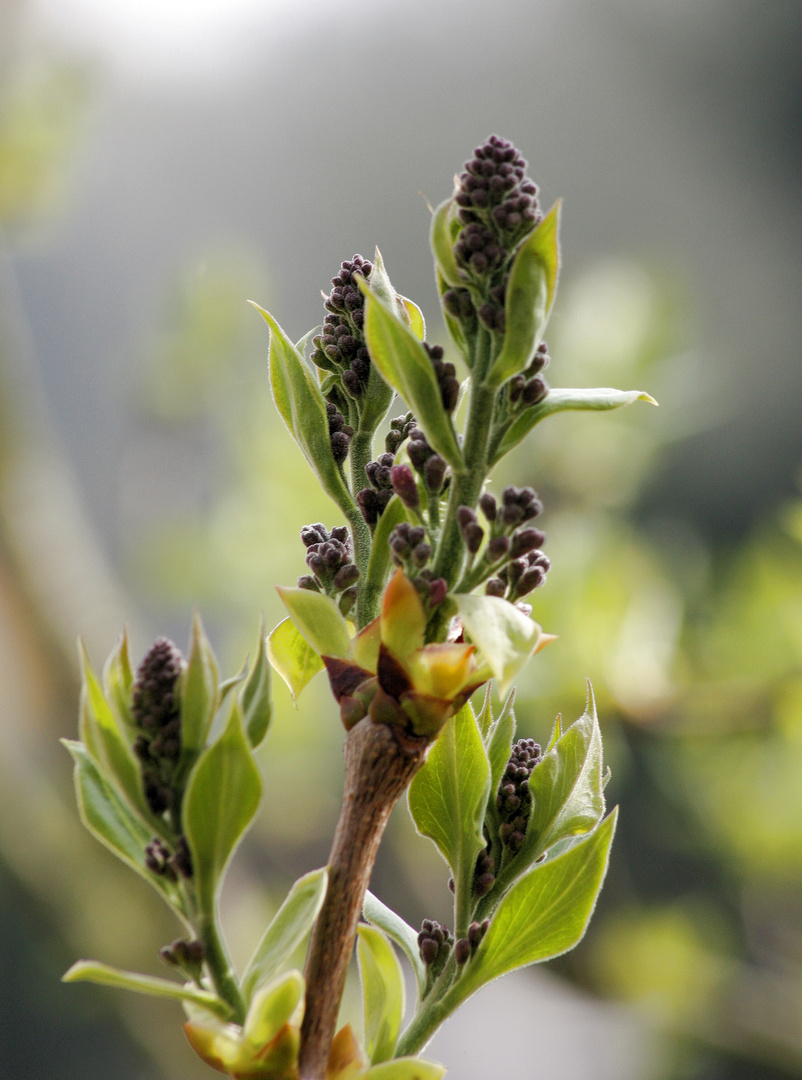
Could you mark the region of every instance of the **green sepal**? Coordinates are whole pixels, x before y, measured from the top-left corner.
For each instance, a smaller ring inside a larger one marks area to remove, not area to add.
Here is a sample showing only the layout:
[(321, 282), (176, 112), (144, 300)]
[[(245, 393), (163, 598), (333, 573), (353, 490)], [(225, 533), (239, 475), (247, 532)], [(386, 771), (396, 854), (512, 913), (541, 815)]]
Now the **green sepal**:
[(531, 655), (550, 638), (544, 635), (540, 626), (507, 600), (497, 597), (469, 594), (451, 594), (451, 598), (456, 604), (459, 616), (471, 641), (478, 646), (481, 657), (487, 664), (498, 683), (499, 693), (504, 696), (508, 691), (513, 680)]
[(181, 910), (180, 897), (176, 886), (165, 877), (153, 874), (146, 865), (145, 858), (146, 847), (153, 840), (154, 832), (131, 808), (118, 791), (104, 776), (82, 742), (62, 739), (63, 744), (74, 760), (74, 782), (80, 819), (89, 832), (111, 852), (148, 882), (171, 906)]
[(459, 472), (464, 466), (451, 419), (444, 408), (438, 384), (431, 361), (423, 346), (408, 327), (374, 294), (366, 282), (360, 281), (360, 286), (365, 296), (365, 316), (364, 333), (372, 361), (385, 379), (409, 404), (433, 449)]
[(465, 282), (460, 274), (454, 253), (454, 240), (452, 226), (454, 219), (455, 204), (452, 196), (440, 204), (433, 213), (430, 230), (430, 246), (435, 259), (436, 268), (449, 288), (465, 287)]
[(510, 378), (527, 368), (542, 338), (554, 298), (559, 267), (559, 231), (560, 202), (558, 202), (527, 238), (520, 244), (513, 261), (506, 287), (505, 306), (505, 328), (502, 347), (487, 377), (487, 386), (499, 387)]
[(220, 736), (204, 750), (190, 775), (183, 801), (183, 826), (192, 857), (193, 875), (201, 909), (208, 913), (213, 911), (216, 898), (226, 867), (236, 847), (255, 816), (261, 797), (261, 781), (243, 725), (242, 713), (238, 702), (234, 702), (225, 728)]
[(320, 656), (347, 657), (351, 650), (351, 641), (346, 620), (341, 613), (335, 600), (321, 593), (295, 586), (276, 586), (277, 591), (297, 629), (309, 644)]
[(492, 460), (492, 466), (524, 439), (537, 424), (547, 417), (563, 411), (609, 411), (640, 401), (644, 401), (654, 405), (658, 404), (652, 396), (643, 391), (635, 390), (623, 391), (609, 388), (576, 389), (552, 388), (541, 402), (525, 410), (511, 425), (501, 440)]
[(278, 624), (268, 636), (266, 649), (268, 658), (274, 669), (284, 681), (290, 690), (294, 704), (313, 676), (323, 669), (324, 665), (319, 653), (315, 651), (298, 630), (292, 620), (288, 617)]
[(267, 658), (265, 622), (263, 615), (260, 620), (260, 629), (253, 667), (246, 679), (239, 694), (239, 699), (245, 729), (252, 747), (257, 748), (267, 733), (270, 724), (272, 713), (270, 677), (270, 665)]
[(196, 610), (193, 619), (192, 638), (189, 658), (180, 680), (182, 766), (190, 768), (206, 743), (213, 720), (219, 706), (220, 698), (218, 665), (213, 651), (204, 630), (200, 616)]
[(592, 689), (588, 684), (588, 699), (585, 712), (559, 737), (554, 745), (534, 768), (529, 780), (529, 787), (533, 797), (533, 805), (523, 844), (518, 856), (521, 862), (531, 862), (560, 840), (585, 834), (595, 828), (605, 811), (602, 740)]
[(478, 726), (471, 707), (467, 704), (446, 722), (425, 763), (413, 779), (408, 790), (409, 808), (418, 833), (433, 840), (450, 867), (455, 885), (456, 934), (464, 937), (469, 919), (473, 878), (477, 855), (486, 846), (482, 829), (490, 788), (490, 766)]
[(130, 659), (127, 627), (121, 635), (115, 648), (109, 656), (104, 666), (102, 679), (105, 696), (124, 732), (134, 726), (131, 710), (131, 699), (134, 677)]
[(426, 968), (420, 956), (416, 931), (397, 914), (369, 891), (367, 891), (363, 903), (362, 914), (367, 921), (383, 930), (402, 950), (407, 957), (415, 973), (420, 995), (425, 991), (427, 977)]
[(306, 874), (295, 882), (264, 933), (249, 962), (242, 979), (242, 990), (247, 1002), (259, 988), (271, 979), (309, 933), (322, 905), (327, 890), (328, 872), (325, 867)]
[(573, 948), (584, 935), (605, 877), (617, 816), (617, 807), (593, 833), (563, 853), (536, 866), (515, 882), (501, 900), (475, 956), (469, 961), (463, 974), (448, 996), (450, 1010), (463, 1002), (484, 984), (518, 968), (551, 959)]
[(160, 831), (161, 826), (148, 807), (144, 795), (140, 767), (132, 752), (128, 739), (124, 736), (91, 666), (83, 642), (78, 642), (82, 669), (82, 685), (79, 716), (79, 732), (87, 750), (98, 766), (100, 771), (108, 776), (144, 821), (150, 822), (155, 831)]
[(354, 512), (355, 506), (332, 452), (325, 401), (319, 385), (302, 356), (272, 316), (266, 310), (253, 303), (270, 327), (269, 367), (272, 392), (276, 406), (287, 427), (325, 491), (346, 516)]
[(62, 982), (69, 983), (85, 981), (100, 985), (123, 989), (150, 996), (192, 1003), (217, 1016), (225, 1019), (230, 1011), (227, 1006), (214, 995), (188, 984), (179, 984), (166, 979), (121, 970), (97, 961), (77, 961), (62, 977)]
[(390, 1060), (393, 1056), (404, 1012), (405, 1000), (402, 971), (394, 950), (382, 932), (373, 926), (359, 925), (357, 929), (358, 937), (357, 954), (363, 1001), (365, 1048), (372, 1065)]

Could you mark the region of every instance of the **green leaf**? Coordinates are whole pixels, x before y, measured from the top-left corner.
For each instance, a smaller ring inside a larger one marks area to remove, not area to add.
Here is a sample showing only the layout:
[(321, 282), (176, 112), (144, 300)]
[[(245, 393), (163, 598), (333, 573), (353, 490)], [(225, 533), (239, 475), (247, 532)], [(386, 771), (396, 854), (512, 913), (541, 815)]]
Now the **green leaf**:
[(131, 710), (131, 699), (134, 676), (130, 661), (127, 628), (120, 637), (117, 645), (107, 659), (103, 672), (103, 683), (104, 693), (124, 733), (134, 726)]
[(410, 299), (399, 294), (398, 298), (405, 310), (405, 318), (414, 336), (421, 342), (425, 340), (426, 332), (425, 321), (423, 313), (417, 304)]
[(408, 327), (383, 304), (365, 283), (361, 281), (360, 286), (365, 296), (365, 336), (372, 360), (386, 381), (394, 387), (409, 404), (432, 447), (456, 470), (462, 470), (464, 466), (451, 419), (443, 406), (440, 391), (431, 361), (423, 346)]
[(509, 868), (525, 868), (537, 859), (554, 844), (564, 839), (583, 835), (593, 830), (605, 811), (602, 769), (602, 740), (591, 688), (585, 713), (563, 733), (533, 770), (529, 782), (533, 802), (522, 848)]
[(514, 737), (516, 728), (516, 721), (513, 709), (515, 690), (513, 689), (509, 694), (498, 717), (495, 721), (485, 740), (486, 744), (491, 773), (491, 799), (497, 793), (500, 782), (511, 753), (512, 741)]
[(430, 244), (435, 260), (436, 267), (448, 287), (464, 287), (465, 283), (460, 274), (453, 249), (454, 244), (451, 227), (454, 216), (455, 205), (453, 197), (441, 203), (433, 212), (430, 233)]
[(420, 994), (425, 990), (427, 976), (426, 969), (420, 956), (416, 931), (396, 913), (371, 893), (367, 891), (364, 899), (362, 913), (364, 918), (384, 931), (402, 950), (408, 958), (416, 976)]
[(189, 778), (183, 802), (183, 825), (192, 856), (195, 883), (201, 907), (208, 913), (213, 911), (216, 895), (228, 862), (241, 838), (255, 816), (261, 798), (261, 782), (243, 726), (242, 714), (239, 705), (235, 702), (224, 730), (218, 739), (203, 751)]
[(436, 266), (436, 279), (438, 294), (441, 299), (441, 308), (442, 316), (452, 340), (468, 366), (471, 367), (471, 351), (462, 328), (461, 323), (448, 312), (442, 302), (442, 297), (451, 287), (444, 277), (438, 264)]
[(483, 741), (487, 744), (487, 736), (493, 723), (492, 706), (492, 688), (489, 682), (485, 686), (482, 708), (480, 712), (476, 718)]
[(307, 589), (285, 586), (276, 586), (277, 591), (297, 629), (320, 656), (347, 657), (351, 650), (351, 642), (346, 621), (334, 599), (323, 594)]
[(452, 594), (451, 598), (456, 604), (460, 618), (472, 642), (477, 645), (482, 658), (487, 664), (498, 682), (500, 695), (505, 695), (509, 689), (512, 681), (531, 655), (549, 639), (543, 635), (541, 627), (518, 609), (515, 605), (499, 597), (468, 594)]
[(409, 519), (404, 505), (398, 496), (394, 495), (380, 516), (374, 532), (368, 564), (366, 583), (360, 583), (362, 588), (367, 583), (378, 592), (382, 591), (392, 565), (389, 536), (398, 524)]
[(305, 984), (301, 972), (293, 970), (278, 978), (272, 984), (262, 987), (255, 995), (248, 1010), (243, 1030), (244, 1038), (255, 1047), (263, 1047), (270, 1043), (285, 1025), (299, 1023), (303, 1002)]
[(127, 740), (123, 735), (93, 671), (82, 643), (79, 644), (82, 667), (82, 688), (81, 693), (79, 731), (86, 748), (99, 767), (119, 787), (120, 791), (144, 821), (150, 822), (153, 828), (158, 830), (157, 821), (145, 801), (140, 769)]
[(272, 710), (270, 691), (270, 666), (267, 659), (265, 625), (263, 615), (260, 621), (259, 639), (256, 650), (254, 665), (243, 686), (239, 696), (245, 730), (252, 747), (256, 748), (263, 740), (270, 725)]
[(524, 439), (537, 424), (550, 415), (565, 411), (610, 411), (641, 400), (657, 406), (657, 402), (648, 393), (637, 390), (624, 391), (608, 388), (578, 389), (559, 389), (552, 388), (541, 402), (524, 411), (512, 424), (501, 441), (491, 464), (494, 464)]
[(382, 932), (376, 928), (365, 924), (357, 927), (358, 938), (357, 953), (363, 999), (365, 1042), (366, 1050), (371, 1063), (376, 1064), (389, 1060), (393, 1056), (404, 1012), (404, 988), (402, 972), (394, 950)]
[(193, 620), (192, 639), (188, 663), (181, 676), (181, 734), (182, 756), (190, 766), (205, 745), (211, 725), (219, 704), (218, 667), (214, 653), (206, 636), (199, 613), (195, 611)]
[(271, 387), (277, 408), (287, 427), (325, 491), (340, 509), (347, 515), (355, 511), (355, 506), (332, 452), (324, 397), (316, 380), (299, 352), (272, 316), (258, 305), (254, 304), (270, 328), (269, 364)]
[(457, 916), (457, 936), (465, 936), (469, 919), (473, 877), (477, 855), (486, 846), (482, 828), (490, 787), (490, 768), (480, 733), (470, 705), (466, 705), (453, 717), (448, 720), (429, 754), (427, 761), (413, 779), (408, 792), (409, 807), (418, 832), (433, 840), (451, 869), (455, 885), (455, 901)]
[(165, 877), (154, 875), (148, 868), (145, 861), (145, 849), (153, 838), (153, 832), (132, 810), (116, 789), (101, 773), (83, 743), (77, 741), (61, 740), (72, 756), (75, 764), (74, 777), (76, 796), (81, 821), (91, 834), (115, 855), (139, 874), (172, 905), (178, 902), (178, 891)]
[(274, 976), (280, 967), (296, 949), (311, 930), (325, 897), (329, 871), (324, 867), (307, 874), (296, 881), (266, 930), (249, 963), (242, 980), (242, 988), (247, 1001), (258, 988)]
[(286, 618), (273, 629), (267, 640), (267, 654), (271, 664), (287, 685), (295, 702), (312, 677), (325, 667), (319, 655), (307, 642), (290, 618)]
[(593, 833), (564, 853), (533, 868), (513, 885), (501, 900), (484, 938), (461, 978), (449, 995), (454, 1001), (448, 1003), (451, 1008), (464, 1001), (483, 985), (517, 968), (554, 958), (574, 947), (584, 935), (604, 879), (617, 817), (615, 810)]
[(559, 243), (558, 238), (560, 207), (559, 201), (536, 228), (520, 245), (513, 261), (506, 288), (505, 307), (505, 329), (502, 347), (488, 376), (487, 383), (490, 387), (498, 387), (528, 366), (543, 335), (555, 294), (559, 264)]
[(438, 1080), (445, 1075), (446, 1069), (441, 1065), (416, 1057), (403, 1057), (371, 1067), (359, 1080)]
[(189, 1002), (225, 1019), (229, 1013), (228, 1007), (214, 995), (194, 987), (190, 984), (180, 984), (161, 978), (121, 970), (96, 961), (77, 961), (62, 977), (62, 982), (68, 983), (87, 981), (95, 984), (130, 990), (137, 993), (184, 1002)]

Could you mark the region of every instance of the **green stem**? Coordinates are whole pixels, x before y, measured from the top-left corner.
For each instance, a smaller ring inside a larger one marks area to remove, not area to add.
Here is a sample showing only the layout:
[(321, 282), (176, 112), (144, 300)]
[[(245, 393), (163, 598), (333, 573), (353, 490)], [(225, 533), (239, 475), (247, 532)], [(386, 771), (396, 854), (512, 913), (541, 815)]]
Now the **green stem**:
[(224, 942), (220, 933), (215, 916), (211, 913), (201, 913), (196, 925), (196, 931), (204, 949), (204, 958), (214, 987), (219, 997), (231, 1008), (233, 1022), (240, 1024), (245, 1023), (246, 1005), (242, 993)]
[[(349, 519), (354, 546), (354, 561), (360, 572), (360, 593), (357, 600), (357, 626), (361, 629), (370, 619), (362, 617), (374, 604), (362, 586), (366, 578), (372, 543), (371, 531), (357, 507)], [(357, 430), (351, 440), (350, 446), (351, 480), (353, 495), (368, 484), (365, 468), (372, 458), (373, 442), (373, 432)]]
[(440, 999), (434, 1000), (430, 997), (425, 1000), (420, 1009), (413, 1017), (409, 1025), (399, 1038), (395, 1052), (395, 1057), (413, 1056), (422, 1051), (433, 1036), (438, 1027), (450, 1016), (461, 1003), (461, 997), (458, 992), (459, 982), (449, 988)]

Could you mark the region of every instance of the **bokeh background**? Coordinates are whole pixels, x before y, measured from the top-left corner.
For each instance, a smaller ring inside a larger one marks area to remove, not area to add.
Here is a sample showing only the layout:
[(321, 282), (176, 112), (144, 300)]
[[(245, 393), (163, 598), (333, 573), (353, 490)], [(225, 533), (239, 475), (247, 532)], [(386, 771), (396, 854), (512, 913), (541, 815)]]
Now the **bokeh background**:
[[(0, 1075), (5, 1080), (189, 1080), (204, 1073), (180, 1035), (179, 1009), (57, 980), (79, 955), (158, 974), (157, 948), (176, 936), (167, 911), (80, 828), (72, 797), (69, 758), (56, 741), (76, 731), (78, 631), (98, 666), (127, 622), (137, 659), (159, 632), (184, 643), (197, 605), (227, 672), (236, 671), (264, 612), (270, 625), (282, 617), (272, 587), (302, 573), (301, 523), (337, 520), (311, 482), (268, 397), (265, 330), (245, 299), (267, 305), (295, 338), (322, 319), (320, 295), (342, 259), (380, 247), (395, 285), (425, 308), (432, 339), (443, 341), (427, 243), (428, 206), (449, 195), (452, 174), (491, 131), (516, 141), (547, 205), (564, 196), (563, 274), (549, 335), (552, 385), (641, 387), (661, 401), (605, 416), (560, 416), (538, 430), (493, 481), (533, 484), (543, 497), (553, 571), (535, 599), (537, 619), (561, 639), (531, 665), (518, 691), (519, 733), (546, 739), (557, 711), (571, 720), (583, 710), (586, 675), (595, 686), (621, 820), (606, 887), (586, 941), (561, 961), (493, 985), (447, 1026), (432, 1048), (458, 1080), (514, 1075), (540, 1080), (779, 1080), (802, 1076), (802, 329), (801, 303), (802, 9), (796, 0), (387, 0), (375, 5), (330, 5), (318, 0), (3, 0), (0, 4)], [(325, 862), (339, 797), (341, 732), (319, 676), (294, 710), (283, 684), (275, 685), (276, 717), (263, 754), (266, 804), (231, 873), (224, 898), (231, 949), (244, 958), (295, 875)], [(447, 914), (446, 872), (399, 808), (374, 877), (374, 889), (413, 923)]]

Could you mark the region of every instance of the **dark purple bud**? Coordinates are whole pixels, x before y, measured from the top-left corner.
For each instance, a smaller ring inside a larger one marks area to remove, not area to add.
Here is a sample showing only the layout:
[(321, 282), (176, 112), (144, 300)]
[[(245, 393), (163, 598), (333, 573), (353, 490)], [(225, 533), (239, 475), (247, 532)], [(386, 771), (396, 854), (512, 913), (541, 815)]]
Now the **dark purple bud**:
[(442, 603), (446, 599), (447, 593), (447, 584), (443, 578), (439, 578), (432, 580), (429, 584), (429, 602), (431, 607), (435, 607)]
[(456, 942), (454, 955), (457, 965), (462, 966), (467, 962), (471, 955), (471, 944), (468, 938), (461, 938)]
[(502, 559), (508, 554), (511, 544), (509, 537), (505, 535), (500, 535), (502, 536), (494, 537), (489, 541), (487, 551), (489, 562), (494, 563)]
[(476, 521), (465, 525), (462, 530), (463, 538), (467, 549), (470, 554), (476, 554), (481, 546), (484, 536), (484, 531)]
[(545, 535), (540, 529), (534, 528), (528, 528), (517, 531), (513, 536), (510, 551), (511, 558), (517, 559), (542, 546), (546, 539)]
[(419, 496), (417, 486), (411, 468), (406, 464), (393, 466), (391, 470), (391, 480), (393, 489), (405, 505), (412, 510), (417, 509), (419, 505)]
[(485, 492), (479, 497), (479, 505), (487, 521), (491, 523), (495, 521), (497, 513), (497, 504), (495, 499), (491, 493)]
[(420, 954), (423, 961), (427, 966), (433, 963), (436, 959), (439, 951), (439, 947), (436, 941), (431, 938), (425, 938), (420, 944)]
[(506, 585), (500, 578), (496, 577), (497, 578), (492, 578), (486, 583), (485, 590), (485, 594), (489, 596), (504, 597), (506, 592)]
[(431, 494), (435, 495), (439, 494), (442, 490), (447, 468), (445, 460), (437, 454), (433, 454), (426, 462), (424, 466), (424, 477), (427, 488)]
[(337, 572), (333, 580), (334, 588), (338, 591), (346, 589), (357, 581), (360, 575), (359, 570), (355, 564), (351, 563), (345, 563)]
[(467, 506), (459, 506), (457, 513), (457, 520), (461, 529), (464, 529), (468, 524), (477, 524), (477, 518), (475, 512)]

